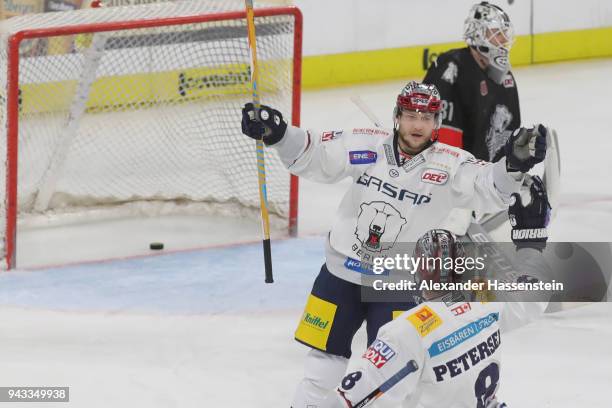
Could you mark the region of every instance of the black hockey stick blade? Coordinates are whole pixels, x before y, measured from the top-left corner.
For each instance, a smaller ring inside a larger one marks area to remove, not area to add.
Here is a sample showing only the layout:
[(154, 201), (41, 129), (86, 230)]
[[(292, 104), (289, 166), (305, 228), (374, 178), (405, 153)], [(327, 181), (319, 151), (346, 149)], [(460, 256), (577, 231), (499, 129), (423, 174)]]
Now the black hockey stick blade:
[(265, 283), (272, 283), (275, 281), (273, 280), (272, 265), (271, 248), (270, 239), (264, 239), (263, 242), (264, 259), (265, 267)]

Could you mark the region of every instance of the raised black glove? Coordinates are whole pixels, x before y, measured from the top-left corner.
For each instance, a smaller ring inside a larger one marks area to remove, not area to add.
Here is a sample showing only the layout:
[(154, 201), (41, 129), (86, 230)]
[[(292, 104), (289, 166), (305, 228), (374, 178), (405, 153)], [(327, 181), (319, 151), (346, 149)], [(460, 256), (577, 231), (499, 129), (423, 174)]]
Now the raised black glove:
[(256, 119), (255, 109), (253, 103), (247, 103), (242, 110), (242, 132), (246, 135), (257, 140), (262, 140), (268, 146), (272, 145), (280, 141), (284, 135), (287, 128), (287, 124), (284, 120), (281, 113), (275, 109), (262, 104), (258, 112), (260, 118)]
[(531, 176), (531, 185), (529, 189), (531, 200), (525, 207), (523, 204), (520, 195), (516, 193), (512, 195), (514, 201), (509, 207), (508, 211), (510, 223), (512, 227), (511, 237), (513, 241), (519, 248), (524, 247), (529, 247), (541, 250), (545, 247), (548, 236), (546, 228), (549, 222), (551, 209), (545, 189), (542, 180), (537, 176)]
[(533, 128), (519, 128), (514, 131), (508, 140), (505, 145), (506, 165), (508, 171), (519, 171), (525, 173), (531, 169), (534, 165), (543, 161), (546, 153), (546, 143), (547, 129), (541, 124)]

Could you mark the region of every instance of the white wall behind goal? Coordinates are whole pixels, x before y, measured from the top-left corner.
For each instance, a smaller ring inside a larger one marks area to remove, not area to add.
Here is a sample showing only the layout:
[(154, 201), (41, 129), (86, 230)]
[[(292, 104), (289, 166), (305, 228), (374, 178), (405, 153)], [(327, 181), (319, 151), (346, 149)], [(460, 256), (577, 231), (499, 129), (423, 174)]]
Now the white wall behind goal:
[[(375, 50), (462, 41), (463, 22), (471, 6), (478, 2), (474, 0), (385, 0), (381, 1), (367, 0), (295, 0), (294, 4), (300, 8), (304, 15), (304, 55), (309, 56)], [(513, 23), (517, 35), (526, 35), (531, 33), (531, 15), (533, 3), (533, 32), (536, 33), (607, 27), (612, 25), (612, 0), (572, 0), (568, 1), (550, 0), (490, 0), (508, 12)]]

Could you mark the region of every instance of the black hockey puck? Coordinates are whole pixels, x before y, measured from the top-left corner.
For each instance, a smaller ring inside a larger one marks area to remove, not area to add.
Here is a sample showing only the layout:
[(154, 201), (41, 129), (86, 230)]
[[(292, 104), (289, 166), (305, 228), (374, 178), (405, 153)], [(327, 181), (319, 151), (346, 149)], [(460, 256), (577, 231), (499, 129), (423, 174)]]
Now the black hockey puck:
[(164, 248), (164, 244), (160, 242), (153, 242), (152, 244), (151, 242), (149, 246), (151, 250), (163, 250)]

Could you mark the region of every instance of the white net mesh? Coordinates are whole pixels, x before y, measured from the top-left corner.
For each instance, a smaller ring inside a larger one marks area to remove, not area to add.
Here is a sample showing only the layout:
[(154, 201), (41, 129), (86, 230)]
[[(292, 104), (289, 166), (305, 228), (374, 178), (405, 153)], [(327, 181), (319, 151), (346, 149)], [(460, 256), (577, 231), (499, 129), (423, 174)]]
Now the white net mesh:
[[(22, 219), (33, 213), (81, 212), (87, 209), (137, 202), (161, 202), (166, 213), (168, 201), (180, 205), (204, 203), (206, 208), (258, 209), (259, 203), (254, 142), (242, 135), (240, 130), (241, 106), (251, 99), (250, 58), (245, 19), (233, 19), (166, 26), (160, 19), (194, 16), (219, 12), (244, 10), (244, 2), (207, 0), (87, 10), (18, 17), (5, 22), (2, 28), (3, 48), (0, 55), (0, 78), (2, 82), (2, 127), (6, 139), (7, 41), (11, 34), (21, 30), (128, 21), (160, 21), (158, 26), (23, 40), (20, 45), (19, 86), (18, 212)], [(261, 80), (260, 91), (262, 103), (276, 107), (291, 123), (294, 55), (294, 16), (287, 15), (256, 18), (257, 46)], [(289, 176), (273, 150), (266, 150), (268, 197), (272, 214), (287, 218), (289, 203)], [(7, 158), (6, 143), (1, 143), (0, 156)], [(1, 167), (0, 180), (6, 180), (6, 167)]]

